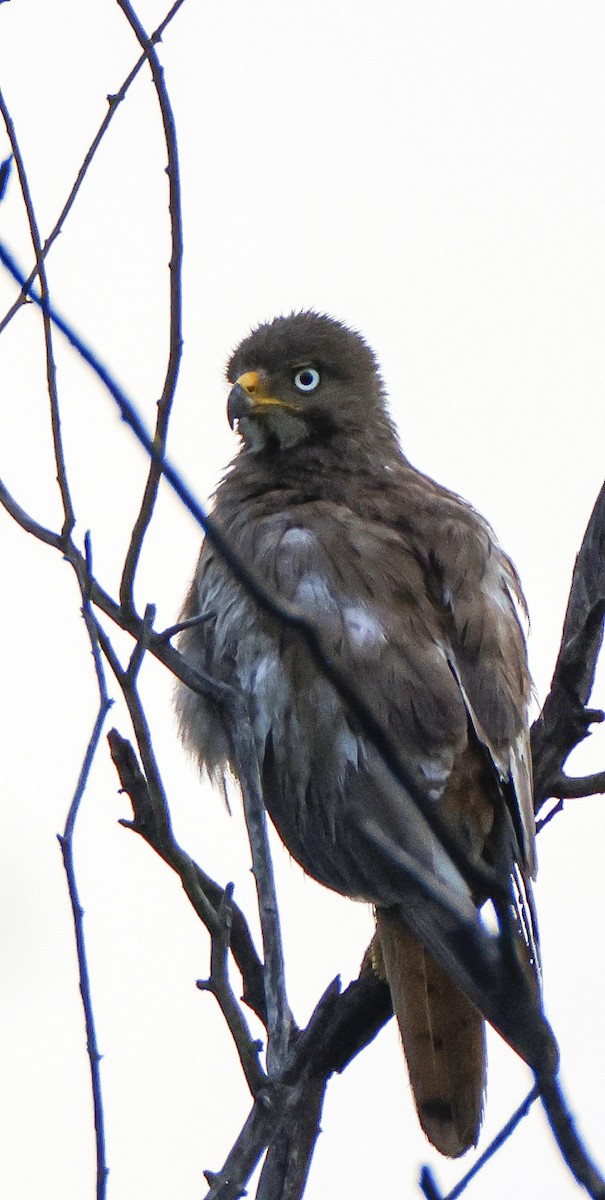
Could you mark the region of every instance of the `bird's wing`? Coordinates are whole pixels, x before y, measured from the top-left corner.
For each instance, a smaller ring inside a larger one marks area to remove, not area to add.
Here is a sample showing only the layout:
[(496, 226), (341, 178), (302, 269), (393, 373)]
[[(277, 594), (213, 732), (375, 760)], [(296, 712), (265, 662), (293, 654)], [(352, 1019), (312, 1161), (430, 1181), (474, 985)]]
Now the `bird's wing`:
[[(246, 511), (230, 532), (235, 546), (275, 593), (308, 619), (316, 632), (325, 660), (336, 665), (351, 687), (358, 690), (375, 719), (397, 747), (409, 773), (428, 800), (439, 801), (457, 759), (467, 746), (469, 718), (480, 741), (487, 747), (499, 773), (511, 779), (511, 791), (519, 796), (521, 855), (524, 866), (531, 846), (529, 761), (523, 752), (527, 680), (522, 636), (513, 611), (502, 609), (497, 561), (492, 564), (477, 598), (477, 564), (465, 568), (462, 553), (475, 544), (466, 536), (454, 557), (455, 568), (437, 570), (444, 598), (441, 604), (412, 538), (383, 522), (361, 519), (344, 506), (326, 501), (312, 501), (250, 520)], [(216, 615), (210, 623), (185, 632), (183, 646), (189, 661), (239, 687), (249, 698), (260, 741), (272, 732), (275, 769), (294, 805), (304, 809), (309, 787), (324, 786), (323, 802), (337, 811), (347, 770), (368, 759), (367, 741), (324, 675), (319, 673), (300, 637), (260, 610), (212, 550), (206, 547), (186, 614), (211, 609)]]
[[(531, 983), (523, 987), (524, 967), (498, 938), (488, 933), (478, 914), (470, 887), (436, 838), (409, 791), (397, 781), (325, 675), (319, 671), (299, 634), (261, 611), (211, 550), (203, 557), (193, 609), (216, 612), (212, 623), (187, 632), (189, 654), (204, 670), (238, 686), (247, 698), (261, 758), (268, 808), (286, 845), (309, 873), (332, 888), (386, 907), (398, 905), (410, 930), (518, 1051), (530, 1061), (539, 1010)], [(229, 530), (235, 550), (255, 567), (267, 584), (313, 623), (326, 661), (336, 664), (396, 744), (416, 787), (436, 805), (468, 740), (468, 704), (499, 748), (505, 728), (517, 733), (524, 716), (515, 708), (500, 651), (473, 676), (467, 636), (457, 647), (441, 620), (422, 565), (411, 541), (383, 523), (359, 519), (344, 506), (316, 500), (251, 520), (249, 511)], [(453, 650), (463, 665), (457, 677), (452, 667)], [(507, 717), (493, 725), (500, 706)], [(511, 1005), (511, 970), (516, 998)], [(491, 651), (491, 642), (483, 636), (483, 648)]]

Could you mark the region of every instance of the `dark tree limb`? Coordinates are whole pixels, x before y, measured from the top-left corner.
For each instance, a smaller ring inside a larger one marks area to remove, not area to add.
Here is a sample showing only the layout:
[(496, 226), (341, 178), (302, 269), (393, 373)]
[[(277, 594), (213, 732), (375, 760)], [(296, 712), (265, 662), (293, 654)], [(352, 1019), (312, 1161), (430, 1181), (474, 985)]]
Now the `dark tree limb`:
[(573, 786), (564, 774), (563, 767), (572, 750), (588, 735), (592, 723), (603, 721), (603, 713), (587, 708), (603, 637), (603, 625), (605, 617), (605, 483), (593, 509), (575, 564), (560, 648), (549, 693), (539, 717), (532, 729), (532, 752), (534, 768), (535, 808), (537, 813), (548, 797), (558, 798), (571, 794), (565, 788)]
[(198, 980), (197, 985), (200, 990), (210, 992), (215, 996), (238, 1051), (243, 1072), (250, 1091), (253, 1097), (257, 1096), (267, 1083), (267, 1077), (259, 1063), (259, 1053), (263, 1045), (252, 1038), (240, 1006), (238, 1004), (229, 980), (228, 969), (228, 956), (231, 934), (232, 900), (234, 886), (230, 883), (226, 888), (217, 915), (220, 930), (212, 937), (211, 954), (211, 972), (208, 980)]
[(274, 1139), (264, 1162), (256, 1194), (256, 1200), (300, 1200), (305, 1190), (317, 1137), (321, 1131), (320, 1121), (327, 1083), (327, 1079), (321, 1077), (310, 1079), (297, 1105), (293, 1104), (284, 1127)]
[[(180, 877), (191, 904), (210, 933), (217, 930), (216, 920), (226, 891), (190, 859), (186, 858), (174, 840), (170, 824), (166, 821), (162, 808), (154, 804), (146, 781), (131, 744), (114, 729), (108, 735), (111, 756), (118, 772), (122, 789), (129, 797), (133, 810), (133, 821), (122, 820), (122, 824), (140, 835), (148, 844)], [(243, 1000), (254, 1011), (266, 1027), (267, 1021), (263, 966), (257, 952), (245, 917), (236, 904), (231, 902), (230, 948), (243, 980)], [(192, 869), (195, 876), (195, 887), (186, 886), (184, 876), (188, 878)], [(204, 903), (199, 902), (200, 897), (204, 897)]]
[(285, 972), (279, 915), (271, 855), (269, 847), (266, 815), (252, 729), (243, 705), (239, 701), (234, 716), (239, 733), (235, 751), (237, 776), (241, 784), (247, 828), (252, 858), (252, 868), (256, 885), (262, 934), (265, 972), (265, 988), (268, 1022), (268, 1068), (271, 1073), (280, 1073), (295, 1026), (288, 1002), (285, 981)]
[(561, 800), (575, 798), (585, 798), (605, 793), (605, 772), (598, 772), (592, 775), (581, 777), (572, 777), (562, 774), (552, 780), (551, 787), (552, 796)]
[[(301, 1196), (318, 1130), (322, 1101), (330, 1074), (342, 1070), (373, 1037), (392, 1013), (388, 986), (367, 969), (341, 994), (337, 980), (331, 985), (302, 1033), (292, 1027), (281, 1069), (275, 1063), (267, 1081), (254, 1076), (251, 1090), (256, 1089), (259, 1113), (248, 1121), (222, 1171), (213, 1177), (211, 1196), (227, 1197), (238, 1194), (233, 1189), (243, 1184), (241, 1154), (247, 1163), (256, 1163), (269, 1145), (263, 1188), (274, 1187), (281, 1165), (285, 1169), (283, 1199)], [(214, 938), (218, 937), (217, 955), (224, 953), (224, 935), (221, 931), (220, 907), (226, 894), (196, 867), (197, 879), (214, 903), (210, 922), (206, 905), (199, 907), (187, 879), (190, 862), (173, 840), (172, 830), (155, 802), (130, 744), (113, 729), (109, 735), (112, 757), (118, 769), (121, 783), (133, 803), (134, 821), (123, 823), (137, 832), (180, 874), (189, 899)], [(231, 901), (231, 949), (244, 981), (244, 998), (249, 1005), (259, 991), (263, 969), (254, 952), (245, 919)], [(214, 979), (224, 968), (215, 959)], [(250, 1145), (243, 1142), (254, 1134), (259, 1144)], [(273, 1195), (269, 1189), (259, 1195)]]
[(592, 1200), (605, 1200), (605, 1182), (589, 1156), (577, 1130), (576, 1125), (562, 1092), (558, 1078), (554, 1078), (539, 1080), (539, 1089), (541, 1098), (550, 1126), (563, 1158), (578, 1183), (583, 1186)]
[[(89, 596), (92, 604), (112, 620), (116, 625), (138, 641), (144, 633), (145, 621), (131, 611), (126, 610), (102, 587), (90, 572), (84, 555), (71, 538), (44, 526), (24, 510), (0, 478), (0, 503), (19, 525), (38, 540), (58, 550), (74, 571), (79, 585)], [(229, 701), (233, 695), (232, 689), (202, 672), (191, 669), (180, 653), (167, 643), (165, 635), (148, 630), (148, 651), (189, 687), (220, 702)]]
[(263, 1103), (256, 1101), (222, 1169), (217, 1173), (207, 1170), (204, 1173), (210, 1187), (203, 1200), (237, 1200), (246, 1194), (246, 1184), (257, 1165), (280, 1122), (274, 1101), (268, 1099)]
[[(209, 904), (206, 894), (200, 887), (200, 873), (193, 862), (176, 843), (172, 831), (168, 806), (147, 723), (136, 685), (142, 654), (149, 643), (153, 609), (148, 607), (140, 639), (142, 645), (135, 645), (128, 668), (123, 669), (102, 627), (97, 627), (99, 641), (124, 696), (135, 733), (143, 767), (141, 774), (135, 761), (133, 772), (138, 792), (146, 796), (162, 834), (164, 855), (177, 870), (189, 899), (209, 931), (211, 938), (211, 976), (204, 986), (213, 992), (222, 1010), (237, 1048), (245, 1078), (253, 1095), (261, 1094), (266, 1079), (258, 1061), (258, 1046), (252, 1039), (244, 1017), (236, 1003), (228, 980), (227, 959), (232, 923), (231, 895), (228, 888), (222, 895), (218, 910)], [(245, 712), (238, 711), (238, 724), (241, 731), (241, 746), (248, 749), (242, 757), (243, 783), (246, 790), (246, 811), (265, 954), (263, 969), (263, 987), (266, 1006), (268, 1038), (267, 1062), (270, 1076), (277, 1074), (286, 1052), (294, 1026), (285, 994), (283, 960), (277, 906), (260, 783), (254, 773), (256, 763), (251, 736), (245, 737), (249, 727)], [(125, 752), (124, 742), (113, 730), (109, 739), (114, 761)], [(127, 757), (132, 761), (132, 751)]]

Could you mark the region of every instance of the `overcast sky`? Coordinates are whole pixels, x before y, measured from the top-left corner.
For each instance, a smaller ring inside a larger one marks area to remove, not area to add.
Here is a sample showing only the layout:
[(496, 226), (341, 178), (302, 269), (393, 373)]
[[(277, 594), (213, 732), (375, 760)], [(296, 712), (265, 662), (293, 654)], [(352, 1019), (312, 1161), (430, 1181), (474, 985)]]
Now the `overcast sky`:
[[(403, 448), (415, 464), (465, 496), (489, 518), (520, 571), (531, 613), (530, 657), (538, 699), (545, 697), (556, 654), (574, 557), (603, 478), (605, 419), (605, 9), (601, 3), (410, 0), (203, 3), (187, 0), (160, 47), (179, 137), (184, 225), (184, 350), (169, 450), (200, 498), (207, 499), (237, 445), (225, 418), (224, 362), (237, 343), (257, 321), (304, 306), (325, 310), (363, 330), (381, 362)], [(4, 981), (0, 989), (0, 1192), (14, 1199), (81, 1200), (94, 1194), (94, 1152), (85, 1048), (70, 917), (56, 834), (62, 827), (97, 707), (94, 678), (71, 570), (2, 515), (3, 603), (0, 637), (4, 701), (0, 921)], [(175, 879), (143, 843), (116, 823), (129, 810), (102, 745), (76, 830), (76, 848), (103, 1065), (110, 1200), (200, 1200), (203, 1169), (218, 1170), (249, 1107), (238, 1064), (212, 999), (194, 987), (208, 971), (208, 944)], [(52, 299), (114, 371), (151, 426), (166, 364), (169, 242), (163, 133), (148, 71), (144, 71), (117, 113), (48, 263)], [(43, 239), (52, 228), (107, 105), (138, 57), (138, 46), (115, 2), (13, 0), (0, 6), (0, 82), (21, 143)], [(603, 1153), (603, 1110), (603, 800), (573, 801), (540, 837), (538, 884), (547, 1013), (561, 1041), (563, 1079), (590, 1148)], [(416, 1123), (393, 1022), (329, 1090), (307, 1197), (417, 1196), (418, 1164), (429, 1160), (445, 1188), (462, 1173), (432, 1153)], [(79, 539), (90, 528), (97, 576), (114, 591), (146, 465), (107, 396), (65, 346), (57, 342), (58, 379)], [(48, 419), (42, 339), (37, 314), (27, 306), (0, 337), (2, 427), (0, 473), (23, 506), (50, 526), (61, 521)], [(177, 743), (167, 674), (150, 662), (141, 678), (179, 840), (255, 917), (243, 821), (200, 783)], [(355, 976), (372, 927), (369, 912), (309, 882), (276, 848), (291, 1004), (303, 1022), (331, 978)], [(173, 622), (194, 567), (200, 531), (164, 492), (141, 566), (137, 600), (158, 604), (158, 628)], [(467, 1195), (500, 1200), (513, 1192), (571, 1200), (575, 1195), (537, 1108)], [(483, 1147), (529, 1090), (529, 1071), (492, 1035)], [(34, 262), (15, 176), (0, 210), (0, 234), (28, 270)], [(572, 762), (579, 772), (605, 767), (605, 738), (597, 733)], [(138, 15), (151, 31), (166, 11), (156, 0), (140, 0)], [(117, 702), (110, 719), (127, 736), (128, 720)], [(15, 293), (0, 276), (0, 316)], [(592, 700), (605, 706), (603, 672)]]

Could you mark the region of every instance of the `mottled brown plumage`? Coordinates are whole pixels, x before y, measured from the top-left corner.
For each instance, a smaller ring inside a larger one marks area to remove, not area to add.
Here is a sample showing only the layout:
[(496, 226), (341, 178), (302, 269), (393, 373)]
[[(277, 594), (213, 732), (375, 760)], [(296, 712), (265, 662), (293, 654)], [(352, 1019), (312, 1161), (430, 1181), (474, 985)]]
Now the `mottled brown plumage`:
[[(478, 1140), (485, 1081), (484, 1025), (479, 1008), (527, 1059), (540, 1022), (529, 876), (534, 873), (534, 830), (527, 722), (530, 683), (517, 607), (524, 605), (517, 576), (486, 522), (471, 507), (414, 469), (402, 455), (385, 404), (375, 357), (359, 336), (329, 318), (304, 312), (260, 327), (239, 346), (229, 365), (229, 417), (245, 443), (216, 494), (215, 518), (242, 560), (253, 565), (267, 586), (312, 621), (324, 651), (358, 690), (398, 749), (411, 781), (408, 789), (393, 777), (370, 738), (313, 660), (301, 637), (261, 610), (206, 541), (183, 616), (212, 611), (214, 619), (183, 631), (180, 646), (189, 663), (241, 690), (250, 712), (268, 810), (286, 846), (309, 874), (333, 889), (374, 904), (377, 914), (377, 957), (391, 987), (419, 1115), (427, 1135), (443, 1153), (456, 1156)], [(468, 862), (491, 867), (504, 884), (514, 872), (525, 938), (513, 952), (487, 940), (476, 911), (483, 898), (463, 878), (419, 811), (412, 790), (434, 804), (463, 847)], [(220, 777), (233, 763), (232, 746), (237, 734), (213, 703), (181, 686), (177, 703), (183, 738), (212, 777)], [(409, 863), (419, 865), (436, 890), (434, 898), (410, 884)]]

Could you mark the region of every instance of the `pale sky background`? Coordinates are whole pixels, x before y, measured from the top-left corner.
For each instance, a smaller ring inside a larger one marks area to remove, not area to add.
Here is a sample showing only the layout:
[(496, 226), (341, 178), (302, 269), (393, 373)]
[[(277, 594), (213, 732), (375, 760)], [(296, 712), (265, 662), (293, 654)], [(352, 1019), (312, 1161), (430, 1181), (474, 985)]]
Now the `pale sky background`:
[[(539, 699), (545, 696), (556, 655), (573, 561), (602, 480), (605, 438), (605, 9), (602, 3), (408, 0), (204, 3), (187, 0), (160, 46), (179, 136), (184, 211), (184, 353), (170, 442), (171, 455), (201, 499), (207, 498), (237, 445), (225, 417), (224, 361), (251, 325), (279, 313), (313, 305), (361, 328), (380, 358), (404, 449), (415, 464), (470, 499), (488, 517), (519, 568), (531, 611), (530, 658)], [(0, 641), (3, 678), (0, 906), (0, 1194), (15, 1200), (82, 1200), (95, 1194), (91, 1105), (70, 913), (56, 834), (62, 827), (96, 710), (95, 683), (71, 571), (54, 552), (33, 542), (2, 515), (3, 601)], [(103, 743), (79, 819), (75, 849), (88, 940), (106, 1110), (110, 1200), (200, 1200), (204, 1169), (219, 1169), (248, 1109), (247, 1091), (214, 1001), (194, 986), (208, 971), (208, 941), (169, 870), (117, 818), (130, 815)], [(110, 365), (151, 425), (167, 356), (168, 223), (165, 154), (154, 91), (144, 70), (114, 120), (48, 265), (53, 301)], [(112, 94), (138, 58), (138, 46), (115, 2), (12, 0), (0, 7), (0, 82), (20, 139), (43, 237), (49, 234)], [(541, 921), (546, 1009), (561, 1042), (563, 1081), (589, 1146), (605, 1167), (603, 998), (605, 947), (602, 935), (604, 800), (572, 801), (540, 838), (537, 898)], [(451, 1166), (432, 1152), (417, 1126), (393, 1022), (329, 1090), (307, 1198), (416, 1197), (418, 1165), (431, 1162), (443, 1187), (452, 1186), (473, 1157)], [(80, 540), (90, 527), (98, 579), (113, 591), (146, 469), (143, 459), (101, 388), (57, 338), (58, 379)], [(31, 307), (21, 311), (0, 341), (2, 428), (0, 472), (21, 503), (46, 524), (59, 523), (39, 318)], [(252, 914), (253, 896), (242, 820), (200, 784), (177, 743), (167, 673), (150, 662), (141, 677), (178, 838), (217, 880), (235, 882), (237, 902)], [(354, 977), (371, 929), (367, 909), (326, 893), (276, 852), (291, 1002), (302, 1023), (332, 976)], [(468, 1191), (469, 1200), (525, 1195), (571, 1200), (580, 1193), (561, 1164), (538, 1107)], [(200, 532), (164, 491), (139, 575), (138, 602), (158, 604), (158, 628), (173, 622), (194, 566)], [(482, 1148), (526, 1094), (530, 1073), (494, 1034)], [(33, 261), (15, 176), (0, 211), (0, 233), (28, 269)], [(578, 772), (605, 766), (605, 737), (598, 732), (573, 761)], [(157, 0), (140, 0), (137, 13), (150, 31), (165, 15)], [(8, 308), (14, 289), (0, 276), (0, 312)], [(127, 736), (128, 721), (118, 702), (109, 719)], [(604, 673), (592, 700), (605, 706)]]

